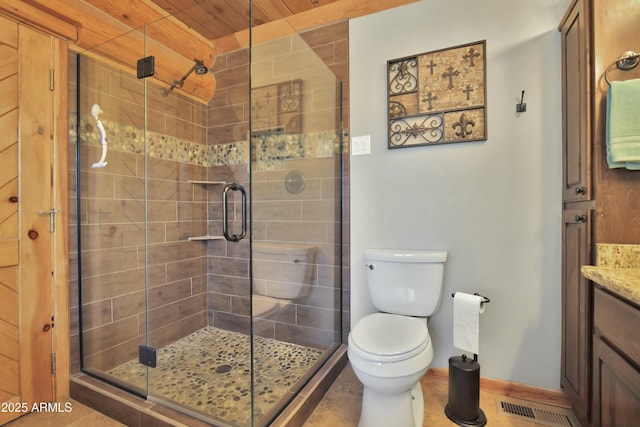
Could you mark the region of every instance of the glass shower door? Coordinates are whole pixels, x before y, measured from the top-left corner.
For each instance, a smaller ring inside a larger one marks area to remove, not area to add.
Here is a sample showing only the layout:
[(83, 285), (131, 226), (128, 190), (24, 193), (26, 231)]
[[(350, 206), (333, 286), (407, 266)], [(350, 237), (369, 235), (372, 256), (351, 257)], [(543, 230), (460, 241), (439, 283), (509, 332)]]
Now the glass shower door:
[(140, 395), (147, 396), (147, 367), (127, 365), (131, 360), (138, 359), (140, 347), (148, 345), (146, 318), (148, 272), (145, 261), (147, 257), (147, 237), (144, 165), (146, 115), (144, 99), (145, 83), (110, 61), (113, 51), (131, 54), (130, 60), (135, 61), (135, 52), (144, 53), (144, 35), (137, 31), (132, 31), (77, 55), (71, 61), (77, 71), (76, 100), (77, 143), (73, 147), (76, 152), (76, 229), (78, 269), (80, 363), (82, 370)]
[(251, 284), (253, 388), (253, 414), (255, 425), (267, 425), (284, 405), (296, 396), (308, 380), (341, 343), (341, 283), (342, 243), (341, 216), (342, 206), (341, 85), (327, 64), (305, 40), (303, 36), (290, 29), (288, 36), (272, 39), (255, 28), (251, 54)]

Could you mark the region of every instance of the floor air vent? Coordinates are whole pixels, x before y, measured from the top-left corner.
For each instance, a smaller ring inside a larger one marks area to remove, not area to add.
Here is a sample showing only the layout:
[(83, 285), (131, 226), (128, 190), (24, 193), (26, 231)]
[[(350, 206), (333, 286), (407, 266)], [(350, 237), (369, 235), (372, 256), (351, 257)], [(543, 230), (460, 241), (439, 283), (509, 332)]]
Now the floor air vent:
[(521, 400), (510, 399), (512, 400), (498, 399), (497, 404), (499, 414), (517, 418), (541, 425), (556, 427), (579, 427), (580, 425), (573, 414), (570, 409)]

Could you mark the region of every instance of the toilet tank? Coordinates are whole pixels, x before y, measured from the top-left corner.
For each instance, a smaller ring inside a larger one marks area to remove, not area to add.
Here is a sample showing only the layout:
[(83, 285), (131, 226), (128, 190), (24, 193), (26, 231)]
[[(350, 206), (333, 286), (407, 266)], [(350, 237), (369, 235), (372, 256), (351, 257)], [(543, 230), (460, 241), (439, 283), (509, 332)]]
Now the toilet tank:
[(318, 248), (314, 246), (277, 242), (254, 242), (252, 246), (253, 262), (252, 266), (254, 293), (271, 297), (290, 300), (299, 298), (307, 294), (313, 281), (315, 268), (315, 260)]
[(373, 303), (379, 311), (410, 316), (427, 317), (431, 315), (438, 309), (443, 289), (444, 265), (447, 259), (447, 251), (405, 250), (381, 249), (367, 249), (364, 254), (367, 268), (367, 280), (370, 293)]

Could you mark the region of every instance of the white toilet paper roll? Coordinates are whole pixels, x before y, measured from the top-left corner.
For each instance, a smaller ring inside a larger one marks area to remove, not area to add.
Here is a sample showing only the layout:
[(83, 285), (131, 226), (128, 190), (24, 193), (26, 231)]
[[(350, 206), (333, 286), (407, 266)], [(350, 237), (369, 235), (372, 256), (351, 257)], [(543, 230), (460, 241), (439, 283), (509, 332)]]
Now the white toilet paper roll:
[(484, 311), (483, 296), (474, 295), (458, 292), (454, 294), (454, 308), (453, 312), (454, 322), (453, 328), (454, 330), (454, 346), (459, 349), (475, 354), (479, 354), (479, 315)]

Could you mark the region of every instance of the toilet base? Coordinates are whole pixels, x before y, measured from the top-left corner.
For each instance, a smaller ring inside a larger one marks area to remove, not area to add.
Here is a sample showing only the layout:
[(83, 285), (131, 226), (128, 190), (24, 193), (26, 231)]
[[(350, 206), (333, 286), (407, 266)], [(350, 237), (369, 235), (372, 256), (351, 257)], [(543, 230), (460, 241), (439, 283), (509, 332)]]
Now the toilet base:
[(374, 391), (365, 387), (363, 394), (361, 414), (358, 427), (422, 427), (424, 419), (424, 401), (423, 394), (420, 382), (417, 382), (411, 390), (397, 394), (387, 394)]

